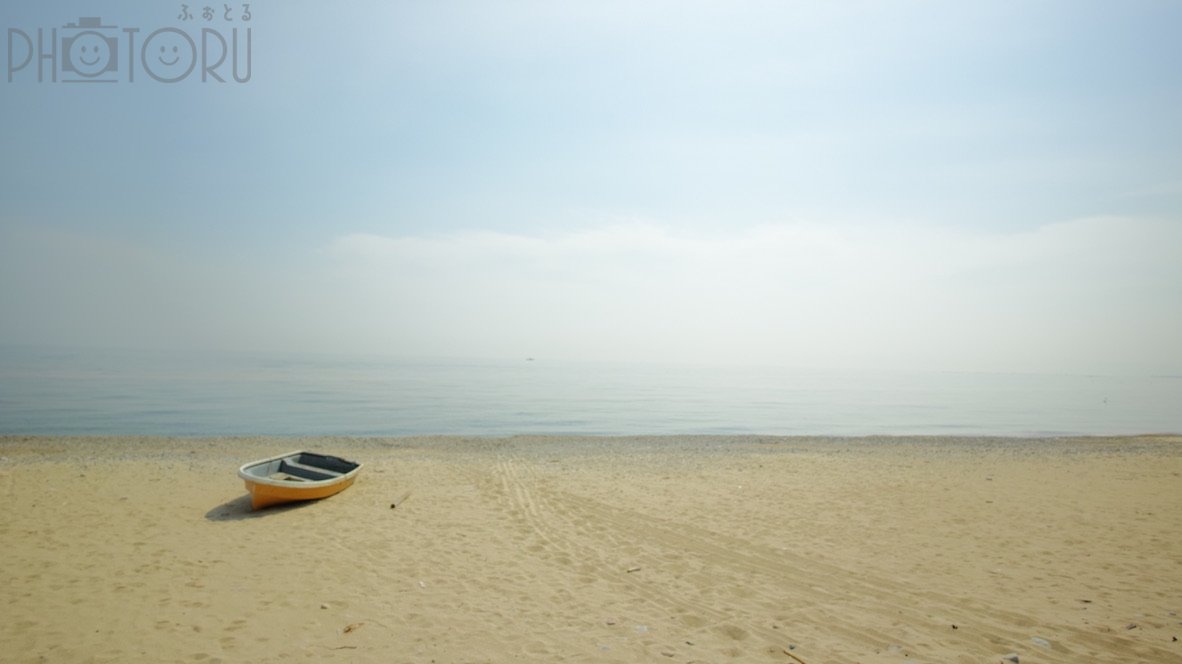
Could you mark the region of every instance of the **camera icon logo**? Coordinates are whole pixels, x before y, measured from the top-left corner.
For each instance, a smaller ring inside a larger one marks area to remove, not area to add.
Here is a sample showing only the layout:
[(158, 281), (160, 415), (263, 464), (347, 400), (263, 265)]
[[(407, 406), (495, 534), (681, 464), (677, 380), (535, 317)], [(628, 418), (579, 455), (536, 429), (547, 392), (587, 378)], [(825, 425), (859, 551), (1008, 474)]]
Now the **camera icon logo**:
[(115, 82), (115, 78), (99, 79), (101, 75), (118, 72), (118, 35), (116, 26), (103, 26), (100, 17), (80, 17), (77, 23), (69, 23), (62, 28), (68, 35), (61, 37), (62, 73), (71, 72), (81, 77), (72, 82)]

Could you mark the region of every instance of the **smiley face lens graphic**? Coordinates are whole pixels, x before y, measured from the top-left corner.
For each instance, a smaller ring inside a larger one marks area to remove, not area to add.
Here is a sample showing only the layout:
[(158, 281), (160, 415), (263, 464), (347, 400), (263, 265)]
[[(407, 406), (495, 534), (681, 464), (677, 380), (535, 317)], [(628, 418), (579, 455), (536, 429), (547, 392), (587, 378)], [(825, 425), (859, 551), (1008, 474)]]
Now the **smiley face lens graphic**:
[(192, 38), (182, 31), (174, 28), (164, 28), (151, 33), (145, 40), (141, 53), (144, 67), (149, 75), (157, 81), (169, 83), (180, 81), (190, 74), (196, 65), (197, 51), (196, 45)]
[(161, 46), (159, 50), (160, 52), (159, 59), (162, 64), (170, 67), (180, 62), (179, 47), (174, 45), (171, 49), (171, 53), (169, 53), (169, 49), (165, 46)]
[(88, 77), (96, 76), (110, 69), (113, 56), (111, 44), (107, 38), (97, 32), (87, 31), (78, 34), (69, 44), (67, 54), (72, 70), (83, 76)]

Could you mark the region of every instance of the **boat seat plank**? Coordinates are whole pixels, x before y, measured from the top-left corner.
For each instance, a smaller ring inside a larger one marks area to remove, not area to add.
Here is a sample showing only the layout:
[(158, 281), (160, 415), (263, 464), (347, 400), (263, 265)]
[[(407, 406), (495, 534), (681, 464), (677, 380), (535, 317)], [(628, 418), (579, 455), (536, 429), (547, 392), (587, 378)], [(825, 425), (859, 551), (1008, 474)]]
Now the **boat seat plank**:
[(304, 482), (311, 481), (306, 478), (301, 477), (284, 472), (276, 472), (269, 475), (269, 479), (289, 481), (300, 482)]
[(284, 460), (281, 465), (281, 471), (286, 472), (290, 470), (295, 470), (297, 475), (302, 471), (309, 473), (314, 473), (318, 475), (326, 476), (326, 478), (340, 477), (345, 474), (339, 472), (318, 467), (287, 460)]

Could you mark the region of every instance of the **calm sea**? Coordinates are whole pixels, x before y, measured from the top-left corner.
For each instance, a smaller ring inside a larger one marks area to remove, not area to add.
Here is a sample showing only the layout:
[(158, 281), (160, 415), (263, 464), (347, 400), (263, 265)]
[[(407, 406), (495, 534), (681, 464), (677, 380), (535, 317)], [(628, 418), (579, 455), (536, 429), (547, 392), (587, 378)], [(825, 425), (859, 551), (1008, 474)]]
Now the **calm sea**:
[(1182, 377), (1073, 376), (970, 373), (878, 373), (803, 371), (779, 368), (729, 368), (530, 361), (403, 360), (269, 354), (173, 354), (135, 351), (54, 351), (0, 348), (0, 434), (216, 435), (354, 435), (456, 434), (497, 436), (516, 434), (711, 434), (733, 433), (847, 435), (880, 434), (1034, 435), (1182, 432)]

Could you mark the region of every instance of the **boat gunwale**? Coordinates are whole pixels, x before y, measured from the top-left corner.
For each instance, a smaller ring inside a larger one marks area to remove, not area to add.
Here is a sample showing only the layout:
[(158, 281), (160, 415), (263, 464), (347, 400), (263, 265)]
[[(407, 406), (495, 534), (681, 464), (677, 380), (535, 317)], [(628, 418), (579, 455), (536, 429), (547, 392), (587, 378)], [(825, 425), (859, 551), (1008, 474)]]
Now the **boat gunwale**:
[(310, 489), (328, 486), (343, 482), (352, 478), (363, 468), (363, 463), (344, 460), (348, 463), (356, 463), (357, 467), (345, 474), (323, 480), (307, 480), (299, 482), (294, 482), (249, 474), (246, 469), (306, 453), (321, 456), (330, 456), (307, 450), (297, 450), (246, 463), (239, 467), (238, 474), (241, 479), (258, 484), (296, 489)]

